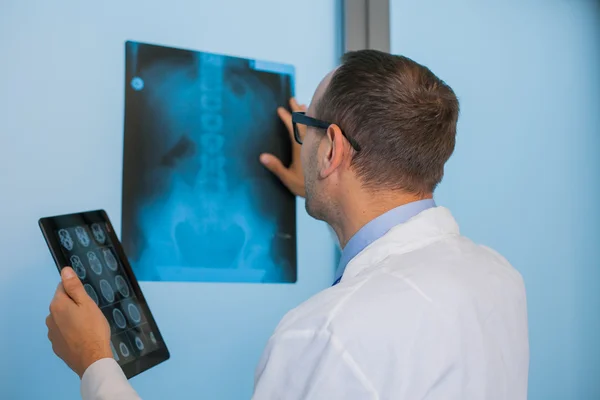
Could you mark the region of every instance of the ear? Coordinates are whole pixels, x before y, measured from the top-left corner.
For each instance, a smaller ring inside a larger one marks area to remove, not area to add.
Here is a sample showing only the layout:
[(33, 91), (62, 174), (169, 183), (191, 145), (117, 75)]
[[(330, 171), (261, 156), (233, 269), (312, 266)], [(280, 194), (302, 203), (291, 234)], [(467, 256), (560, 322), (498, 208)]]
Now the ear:
[(338, 126), (333, 124), (328, 127), (324, 140), (326, 147), (325, 153), (321, 159), (322, 163), (322, 167), (320, 171), (320, 176), (322, 179), (327, 177), (342, 166), (345, 157), (347, 157), (349, 153), (345, 151), (345, 143), (342, 132)]

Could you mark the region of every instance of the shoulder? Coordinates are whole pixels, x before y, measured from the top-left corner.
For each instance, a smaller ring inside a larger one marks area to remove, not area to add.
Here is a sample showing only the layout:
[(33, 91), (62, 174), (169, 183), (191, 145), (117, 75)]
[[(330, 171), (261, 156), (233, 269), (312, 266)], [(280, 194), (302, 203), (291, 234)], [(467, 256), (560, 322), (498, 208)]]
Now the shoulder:
[(304, 399), (308, 389), (312, 393), (318, 393), (319, 398), (341, 398), (352, 399), (377, 398), (377, 392), (370, 378), (363, 370), (361, 358), (350, 350), (345, 339), (331, 327), (338, 311), (344, 308), (344, 299), (352, 298), (352, 294), (335, 287), (321, 292), (287, 314), (267, 343), (255, 373), (255, 389), (254, 398), (271, 398)]
[(492, 307), (500, 295), (506, 300), (514, 299), (521, 300), (525, 297), (524, 283), (520, 273), (503, 257), (496, 251), (488, 247), (479, 245), (460, 235), (445, 239), (413, 251), (391, 255), (357, 275), (319, 293), (286, 314), (274, 334), (290, 329), (327, 329), (335, 331), (341, 327), (360, 325), (361, 331), (364, 325), (360, 321), (367, 321), (375, 326), (390, 325), (390, 313), (407, 324), (411, 319), (421, 320), (425, 312), (442, 323), (459, 309), (470, 303), (480, 301)]
[(395, 254), (391, 254), (382, 264), (382, 268), (391, 274), (407, 278), (417, 279), (422, 282), (433, 284), (439, 283), (445, 286), (478, 280), (482, 283), (494, 281), (507, 286), (523, 286), (523, 279), (520, 273), (511, 265), (509, 261), (497, 251), (487, 246), (481, 245), (462, 235), (458, 235), (445, 238), (413, 251)]
[(279, 335), (286, 331), (293, 330), (323, 330), (327, 329), (331, 323), (346, 306), (346, 303), (354, 298), (365, 283), (356, 281), (349, 285), (341, 284), (327, 288), (308, 299), (295, 308), (288, 312), (283, 318), (275, 330), (274, 336)]
[(458, 335), (453, 314), (446, 311), (446, 305), (434, 302), (410, 282), (382, 271), (365, 277), (357, 277), (327, 289), (308, 300), (286, 315), (268, 342), (258, 376), (273, 360), (275, 354), (285, 354), (286, 363), (313, 367), (327, 361), (330, 371), (345, 371), (343, 377), (359, 378), (365, 388), (382, 388), (381, 380), (394, 381), (393, 375), (412, 376), (411, 365), (416, 365), (428, 357), (435, 358), (429, 373), (435, 374), (444, 369), (457, 358), (456, 354)]
[[(424, 312), (435, 312), (435, 305), (431, 304), (430, 299), (408, 281), (397, 277), (384, 270), (344, 281), (317, 294), (286, 314), (275, 331), (273, 337), (281, 337), (293, 331), (302, 331), (327, 332), (342, 339), (350, 335), (353, 336), (372, 329), (379, 330), (383, 327), (400, 320), (404, 323), (408, 322), (412, 318), (418, 318)], [(394, 314), (396, 318), (389, 318), (390, 313)]]

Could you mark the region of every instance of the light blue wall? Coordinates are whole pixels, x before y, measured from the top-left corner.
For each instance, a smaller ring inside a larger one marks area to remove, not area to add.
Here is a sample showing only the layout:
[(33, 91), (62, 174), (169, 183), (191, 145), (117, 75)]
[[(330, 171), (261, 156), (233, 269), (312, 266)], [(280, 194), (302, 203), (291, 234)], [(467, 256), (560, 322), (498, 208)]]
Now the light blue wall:
[(437, 201), (454, 212), (465, 234), (502, 252), (523, 275), (527, 286), (531, 353), (529, 399), (534, 400), (583, 400), (600, 398), (600, 209), (597, 204), (600, 190), (600, 2), (584, 0), (510, 0), (491, 2), (463, 0), (453, 1), (429, 0), (422, 1), (392, 0), (391, 6), (392, 50), (425, 64), (454, 88), (462, 103), (456, 152), (448, 165), (446, 177), (437, 194)]
[[(0, 305), (0, 399), (78, 399), (78, 379), (53, 354), (47, 338), (44, 320), (59, 277), (37, 226), (38, 217), (95, 208), (105, 208), (116, 226), (120, 226), (122, 177), (124, 43), (127, 39), (295, 64), (298, 100), (307, 103), (321, 78), (337, 64), (339, 20), (336, 0), (305, 0), (300, 3), (275, 0), (164, 1), (146, 0), (88, 2), (75, 0), (45, 1), (1, 0), (0, 5)], [(334, 246), (326, 226), (306, 216), (303, 203), (298, 202), (299, 274), (296, 285), (144, 283), (142, 287), (171, 351), (172, 359), (132, 380), (144, 399), (242, 399), (251, 397), (254, 369), (266, 341), (283, 313), (331, 283), (334, 270)]]

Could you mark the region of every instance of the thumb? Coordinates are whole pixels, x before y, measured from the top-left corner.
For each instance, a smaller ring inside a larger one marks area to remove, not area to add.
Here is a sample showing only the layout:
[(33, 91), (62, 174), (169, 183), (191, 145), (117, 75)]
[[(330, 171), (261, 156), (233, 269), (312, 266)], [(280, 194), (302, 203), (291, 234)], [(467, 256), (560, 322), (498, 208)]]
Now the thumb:
[(289, 171), (276, 156), (269, 154), (261, 154), (260, 159), (261, 163), (274, 174), (286, 185), (288, 185), (290, 177), (290, 173)]
[(65, 291), (70, 298), (77, 304), (81, 304), (87, 300), (89, 296), (87, 294), (81, 282), (71, 267), (66, 267), (62, 269), (61, 274), (62, 283)]

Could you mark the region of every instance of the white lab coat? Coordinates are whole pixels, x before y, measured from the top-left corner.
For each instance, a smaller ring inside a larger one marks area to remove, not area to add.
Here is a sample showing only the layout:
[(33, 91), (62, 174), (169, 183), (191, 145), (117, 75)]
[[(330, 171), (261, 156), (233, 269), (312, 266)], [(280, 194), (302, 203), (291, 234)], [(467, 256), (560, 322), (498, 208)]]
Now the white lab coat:
[[(458, 226), (448, 210), (441, 206), (424, 211), (405, 223), (393, 228), (350, 261), (340, 283), (318, 294), (287, 314), (270, 339), (256, 371), (254, 400), (279, 399), (291, 400), (302, 399), (344, 400), (363, 399), (416, 400), (526, 400), (529, 356), (525, 289), (521, 276), (505, 259), (491, 249), (477, 245), (459, 234)], [(92, 365), (83, 376), (82, 393), (84, 400), (133, 400), (138, 398), (113, 360), (104, 359)]]

